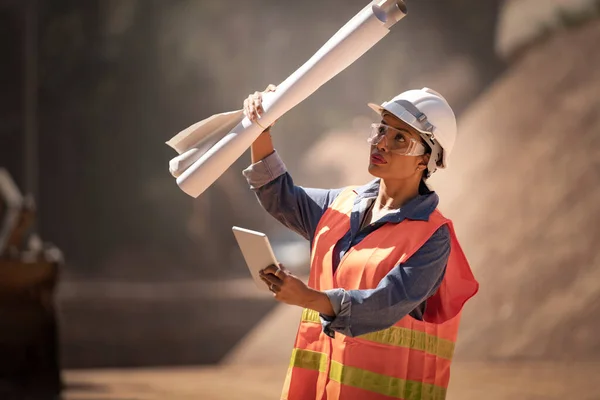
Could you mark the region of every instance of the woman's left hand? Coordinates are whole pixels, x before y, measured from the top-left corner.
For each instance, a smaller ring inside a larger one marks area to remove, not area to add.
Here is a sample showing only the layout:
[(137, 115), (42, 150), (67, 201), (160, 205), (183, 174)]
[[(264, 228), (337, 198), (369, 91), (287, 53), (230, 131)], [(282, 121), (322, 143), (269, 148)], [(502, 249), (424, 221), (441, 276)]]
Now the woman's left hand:
[(305, 283), (286, 269), (280, 263), (279, 267), (272, 265), (264, 269), (260, 273), (261, 279), (269, 286), (269, 290), (273, 292), (275, 299), (287, 304), (305, 307), (309, 301), (314, 290), (309, 288)]

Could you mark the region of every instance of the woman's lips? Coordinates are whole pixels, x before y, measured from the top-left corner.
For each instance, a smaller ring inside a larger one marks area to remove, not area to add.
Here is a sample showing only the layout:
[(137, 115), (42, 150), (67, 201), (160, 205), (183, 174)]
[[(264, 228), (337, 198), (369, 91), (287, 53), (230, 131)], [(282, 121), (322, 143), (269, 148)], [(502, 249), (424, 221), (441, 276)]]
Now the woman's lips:
[(370, 160), (372, 164), (385, 164), (388, 162), (380, 155), (375, 153), (371, 155)]

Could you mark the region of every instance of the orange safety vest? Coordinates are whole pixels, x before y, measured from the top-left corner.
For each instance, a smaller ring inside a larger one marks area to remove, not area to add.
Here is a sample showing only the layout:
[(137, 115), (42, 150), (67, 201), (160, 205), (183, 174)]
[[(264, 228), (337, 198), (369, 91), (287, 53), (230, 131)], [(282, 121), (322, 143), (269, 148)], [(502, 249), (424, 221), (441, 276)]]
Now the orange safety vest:
[(281, 398), (287, 400), (384, 400), (394, 399), (417, 400), (439, 400), (445, 398), (450, 375), (450, 366), (458, 331), (461, 310), (465, 302), (477, 292), (478, 284), (460, 247), (450, 221), (436, 209), (427, 221), (405, 220), (397, 224), (388, 223), (371, 233), (358, 244), (349, 249), (340, 262), (334, 275), (332, 265), (332, 256), (335, 244), (350, 230), (350, 217), (356, 193), (352, 188), (346, 188), (335, 200), (320, 220), (313, 243), (309, 286), (318, 290), (339, 288), (348, 289), (374, 289), (391, 269), (410, 258), (442, 225), (447, 224), (451, 238), (451, 250), (443, 281), (434, 295), (428, 299), (423, 322), (407, 315), (390, 328), (356, 337), (349, 337), (336, 332), (334, 339), (322, 332), (319, 314), (312, 310), (304, 309)]

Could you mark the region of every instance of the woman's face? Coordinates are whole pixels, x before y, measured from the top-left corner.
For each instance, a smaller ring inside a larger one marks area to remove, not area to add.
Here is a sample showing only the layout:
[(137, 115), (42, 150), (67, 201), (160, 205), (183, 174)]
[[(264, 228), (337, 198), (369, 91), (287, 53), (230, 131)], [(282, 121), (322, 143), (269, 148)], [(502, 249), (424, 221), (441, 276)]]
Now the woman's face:
[[(392, 152), (388, 149), (386, 140), (382, 140), (376, 145), (372, 145), (370, 151), (370, 157), (368, 170), (371, 175), (379, 178), (388, 180), (407, 179), (418, 175), (419, 179), (426, 168), (429, 154), (418, 156), (409, 156), (397, 154)], [(416, 130), (401, 120), (389, 113), (383, 112), (381, 122), (385, 124), (400, 130), (421, 143), (424, 142)]]

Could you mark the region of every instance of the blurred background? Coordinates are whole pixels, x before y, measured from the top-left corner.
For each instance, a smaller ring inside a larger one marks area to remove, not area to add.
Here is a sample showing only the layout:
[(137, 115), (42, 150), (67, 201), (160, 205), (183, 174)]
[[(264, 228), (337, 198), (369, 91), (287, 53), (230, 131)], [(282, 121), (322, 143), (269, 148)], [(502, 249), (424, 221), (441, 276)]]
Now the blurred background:
[[(168, 161), (177, 154), (163, 143), (186, 127), (215, 113), (238, 109), (248, 94), (284, 80), (366, 4), (367, 0), (242, 1), (235, 3), (213, 0), (0, 0), (0, 172), (0, 399), (40, 398), (91, 399), (185, 399), (278, 398), (301, 310), (279, 305), (255, 289), (230, 229), (234, 225), (267, 232), (279, 259), (303, 277), (308, 274), (308, 244), (281, 226), (261, 209), (240, 172), (249, 164), (249, 153), (240, 158), (216, 183), (196, 200), (181, 192), (168, 171)], [(600, 228), (600, 0), (444, 0), (407, 0), (409, 15), (369, 52), (280, 119), (273, 131), (275, 144), (297, 184), (314, 187), (337, 187), (368, 182), (366, 133), (373, 116), (366, 102), (382, 102), (407, 89), (428, 86), (444, 94), (459, 116), (459, 134), (448, 170), (436, 173), (430, 182), (441, 197), (441, 210), (452, 219), (482, 290), (465, 308), (449, 399), (600, 399), (593, 380), (600, 371)]]

